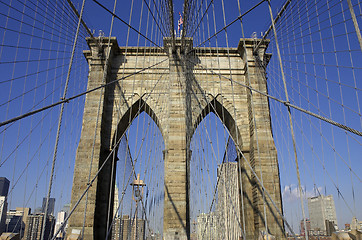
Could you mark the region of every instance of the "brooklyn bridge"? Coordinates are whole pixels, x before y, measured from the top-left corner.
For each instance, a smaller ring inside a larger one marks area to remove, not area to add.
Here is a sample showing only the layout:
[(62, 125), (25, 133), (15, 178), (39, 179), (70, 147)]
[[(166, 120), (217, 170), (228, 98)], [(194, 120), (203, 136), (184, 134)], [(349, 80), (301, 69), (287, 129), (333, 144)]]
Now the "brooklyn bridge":
[(359, 239), (362, 235), (362, 173), (362, 118), (361, 113), (362, 77), (362, 8), (360, 0), (262, 0), (258, 2), (239, 0), (188, 0), (182, 1), (163, 0), (101, 1), (95, 0), (0, 0), (0, 145), (0, 239), (160, 239)]

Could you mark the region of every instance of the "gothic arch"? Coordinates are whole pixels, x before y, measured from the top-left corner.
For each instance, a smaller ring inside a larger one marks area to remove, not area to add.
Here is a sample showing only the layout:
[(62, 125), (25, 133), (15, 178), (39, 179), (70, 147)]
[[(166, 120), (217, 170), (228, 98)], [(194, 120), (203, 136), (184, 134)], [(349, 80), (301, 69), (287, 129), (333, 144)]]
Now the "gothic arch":
[[(107, 82), (122, 78), (122, 88), (110, 85), (105, 88), (103, 99), (100, 91), (89, 92), (86, 97), (81, 139), (78, 146), (73, 183), (71, 205), (74, 206), (88, 186), (89, 167), (93, 177), (98, 173), (98, 178), (88, 190), (89, 200), (84, 224), (85, 200), (82, 201), (70, 220), (68, 231), (82, 229), (85, 224), (83, 239), (105, 239), (108, 230), (107, 224), (111, 219), (106, 213), (113, 210), (108, 203), (112, 201), (113, 192), (111, 172), (117, 161), (105, 162), (112, 152), (112, 144), (118, 141), (130, 124), (129, 120), (136, 118), (143, 110), (152, 118), (161, 132), (165, 145), (165, 150), (163, 154), (165, 176), (164, 183), (165, 191), (163, 229), (164, 239), (189, 239), (191, 231), (189, 197), (190, 190), (189, 179), (190, 140), (201, 121), (211, 112), (219, 117), (242, 152), (251, 163), (260, 158), (264, 170), (263, 175), (264, 184), (278, 206), (282, 208), (280, 192), (278, 165), (276, 151), (269, 143), (273, 143), (269, 121), (271, 116), (267, 110), (268, 102), (264, 97), (251, 98), (247, 89), (241, 86), (234, 86), (237, 95), (229, 91), (230, 81), (204, 71), (198, 64), (204, 64), (214, 72), (226, 73), (226, 68), (235, 81), (244, 82), (247, 74), (249, 74), (251, 86), (265, 93), (266, 85), (256, 73), (258, 70), (253, 59), (243, 59), (243, 51), (248, 51), (248, 57), (252, 55), (256, 39), (241, 39), (237, 48), (222, 49), (206, 48), (193, 54), (184, 55), (185, 46), (191, 50), (193, 45), (192, 38), (178, 39), (164, 38), (164, 51), (148, 46), (143, 53), (137, 48), (119, 47), (115, 38), (111, 38), (112, 63), (107, 71)], [(246, 204), (245, 209), (247, 234), (246, 239), (256, 239), (264, 224), (259, 213), (263, 211), (262, 195), (258, 191), (253, 174), (243, 165), (243, 170), (239, 175), (244, 187), (240, 196)], [(90, 67), (88, 89), (92, 89), (103, 85), (104, 63), (102, 57), (98, 53), (98, 45), (106, 47), (109, 39), (103, 38), (100, 43), (88, 38), (88, 44), (92, 50), (85, 52)], [(268, 209), (269, 231), (284, 240), (282, 218), (272, 216), (272, 211)], [(142, 58), (146, 61), (150, 61), (149, 57), (160, 63), (131, 78), (123, 78), (124, 74), (131, 74), (144, 68), (136, 58)], [(150, 95), (155, 88), (152, 82), (166, 72), (166, 81), (160, 81), (154, 95)], [(261, 43), (258, 53), (262, 60), (268, 42), (257, 40)], [(101, 99), (102, 116), (101, 123), (96, 125), (99, 99)], [(190, 65), (185, 63), (193, 57), (197, 57), (198, 65)], [(220, 64), (212, 64), (217, 53)], [(252, 111), (251, 104), (255, 104), (255, 119)], [(95, 142), (94, 155), (89, 149)], [(245, 71), (245, 62), (249, 62), (248, 72)], [(127, 51), (127, 62), (123, 59)], [(257, 125), (258, 136), (254, 133)], [(256, 140), (260, 143), (256, 149)], [(98, 172), (102, 164), (103, 169)], [(200, 98), (192, 96), (204, 96)]]
[[(119, 118), (116, 129), (113, 135), (112, 141), (112, 145), (117, 143), (123, 135), (129, 126), (133, 121), (138, 116), (143, 112), (147, 113), (149, 117), (153, 120), (159, 129), (164, 140), (164, 133), (158, 117), (158, 116), (150, 105), (157, 106), (151, 103), (153, 103), (153, 102), (151, 98), (147, 98), (147, 102), (143, 100), (142, 96), (140, 97), (137, 95), (133, 97), (135, 101), (128, 101), (134, 103), (129, 107), (128, 108), (123, 115)], [(118, 147), (117, 145), (117, 149), (118, 151)], [(149, 102), (150, 104), (146, 103)]]
[[(217, 95), (217, 96), (207, 103), (195, 119), (193, 123), (191, 136), (193, 135), (198, 126), (206, 116), (210, 113), (214, 113), (227, 128), (233, 140), (234, 140), (238, 139), (239, 143), (239, 147), (242, 148), (242, 137), (238, 128), (236, 124), (235, 118), (231, 115), (230, 111), (232, 111), (232, 104), (227, 101), (228, 100), (223, 99), (223, 101), (224, 105), (220, 103), (220, 101), (216, 98), (222, 98), (221, 95)], [(235, 144), (237, 144), (236, 141)]]

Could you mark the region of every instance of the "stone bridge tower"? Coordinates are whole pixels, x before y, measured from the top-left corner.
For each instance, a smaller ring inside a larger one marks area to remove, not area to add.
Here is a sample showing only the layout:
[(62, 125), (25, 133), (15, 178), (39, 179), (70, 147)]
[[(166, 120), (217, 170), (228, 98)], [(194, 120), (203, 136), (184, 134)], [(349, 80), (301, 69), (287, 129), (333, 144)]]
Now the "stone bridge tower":
[[(89, 65), (88, 90), (117, 79), (121, 80), (109, 85), (102, 90), (94, 91), (86, 95), (82, 129), (75, 165), (71, 204), (71, 208), (75, 205), (88, 185), (89, 173), (91, 177), (95, 176), (101, 166), (105, 163), (96, 180), (89, 189), (85, 220), (84, 239), (104, 239), (111, 220), (108, 216), (108, 211), (112, 217), (115, 168), (117, 158), (114, 154), (106, 161), (113, 148), (124, 133), (132, 120), (144, 111), (153, 119), (160, 129), (165, 144), (164, 157), (165, 183), (163, 239), (190, 239), (189, 175), (190, 169), (189, 163), (191, 156), (190, 141), (194, 131), (205, 116), (211, 112), (215, 113), (226, 126), (237, 146), (259, 177), (262, 172), (263, 184), (278, 207), (282, 209), (278, 164), (276, 151), (272, 135), (268, 99), (257, 93), (251, 94), (246, 85), (263, 92), (267, 92), (265, 71), (257, 64), (261, 62), (267, 63), (270, 56), (265, 53), (269, 41), (261, 44), (257, 54), (252, 53), (258, 39), (241, 39), (237, 48), (193, 48), (192, 38), (171, 40), (165, 37), (163, 49), (152, 47), (119, 47), (116, 38), (111, 38), (108, 50), (108, 38), (86, 39), (91, 50), (83, 51)], [(264, 205), (266, 209), (268, 231), (279, 239), (284, 238), (284, 223), (268, 198), (264, 203), (261, 187), (246, 162), (242, 158), (237, 178), (242, 182), (242, 193), (246, 230), (246, 239), (257, 239), (260, 231), (265, 231)], [(68, 234), (73, 230), (82, 231), (85, 208), (84, 196), (70, 219)], [(105, 70), (105, 54), (110, 51), (110, 61)], [(155, 64), (153, 68), (141, 70)], [(129, 75), (137, 71), (142, 71), (135, 75)], [(107, 82), (102, 82), (104, 74)], [(230, 77), (235, 82), (231, 85)]]

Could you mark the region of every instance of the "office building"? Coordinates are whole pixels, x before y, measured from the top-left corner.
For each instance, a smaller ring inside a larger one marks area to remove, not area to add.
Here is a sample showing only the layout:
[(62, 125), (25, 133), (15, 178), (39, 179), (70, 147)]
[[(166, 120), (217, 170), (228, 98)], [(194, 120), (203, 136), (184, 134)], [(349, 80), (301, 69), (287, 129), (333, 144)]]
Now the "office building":
[(115, 220), (112, 227), (112, 240), (127, 240), (131, 239), (144, 240), (145, 238), (145, 220), (140, 218), (135, 221), (135, 219), (130, 219), (129, 215), (124, 215), (122, 218), (118, 217)]
[(118, 240), (122, 239), (121, 228), (122, 219), (118, 217), (117, 216), (114, 220), (112, 228), (112, 238), (110, 239), (114, 240)]
[[(55, 198), (49, 198), (48, 211), (47, 215), (52, 215), (54, 216), (55, 200)], [(42, 211), (40, 212), (45, 213), (46, 207), (47, 198), (43, 198), (42, 209)]]
[(16, 210), (10, 210), (7, 212), (6, 221), (6, 232), (19, 233), (21, 238), (25, 235), (24, 234), (26, 226), (25, 224), (27, 220), (27, 218), (30, 214), (32, 209), (28, 208), (23, 208), (17, 207)]
[(226, 239), (224, 238), (219, 238), (224, 235), (220, 234), (222, 230), (218, 229), (218, 219), (217, 215), (213, 212), (209, 213), (202, 213), (198, 216), (197, 217), (197, 229), (196, 233), (197, 235), (197, 239), (213, 240), (214, 239)]
[(7, 197), (9, 188), (10, 182), (6, 177), (0, 177), (0, 196), (3, 196)]
[(218, 229), (221, 235), (218, 236), (218, 239), (239, 239), (242, 235), (241, 220), (240, 215), (239, 192), (238, 169), (237, 162), (226, 162), (218, 166), (217, 170), (218, 176), (218, 192), (217, 196), (218, 198), (216, 208)]
[[(63, 211), (58, 212), (55, 225), (54, 234), (59, 230), (65, 221), (66, 217), (67, 217), (67, 213), (66, 212), (62, 210)], [(65, 237), (66, 230), (66, 226), (65, 225), (61, 231), (57, 234), (55, 239), (64, 239)]]
[[(300, 234), (303, 236), (305, 236), (305, 231), (306, 229), (309, 235), (311, 229), (310, 220), (308, 219), (306, 219), (304, 223), (304, 221), (305, 220), (301, 220), (300, 225)], [(306, 224), (306, 228), (305, 228), (304, 224), (305, 222)]]
[(137, 225), (135, 220), (134, 218), (132, 222), (131, 220), (132, 227), (131, 225), (131, 236), (135, 237), (131, 239), (144, 240), (145, 240), (145, 227), (146, 227), (145, 223), (146, 223), (144, 219), (137, 218)]
[(350, 225), (350, 229), (353, 230), (360, 230), (361, 232), (362, 228), (362, 221), (357, 221), (359, 220), (355, 217), (353, 217)]
[[(308, 198), (308, 207), (310, 220), (311, 230), (316, 234), (327, 234), (327, 227), (330, 228), (326, 223), (333, 223), (336, 227), (337, 225), (337, 220), (335, 207), (333, 197), (332, 195), (324, 196), (325, 195), (320, 195), (320, 196)], [(328, 222), (325, 221), (328, 220)]]
[(4, 232), (6, 231), (6, 224), (7, 208), (7, 197), (5, 196), (0, 196), (0, 235)]
[(129, 216), (130, 215), (124, 215), (121, 220), (120, 225), (120, 236), (123, 237), (119, 240), (125, 240), (131, 238), (128, 236), (131, 236), (131, 220)]
[(6, 224), (7, 206), (7, 198), (10, 182), (6, 177), (0, 177), (0, 235), (5, 231), (6, 231)]
[[(29, 215), (26, 222), (26, 227), (24, 237), (28, 240), (40, 240), (41, 238), (42, 231), (43, 227), (44, 213), (39, 214)], [(54, 229), (55, 221), (55, 220), (54, 216), (48, 215), (46, 219), (45, 229), (44, 236), (44, 240), (49, 240), (52, 238)]]
[(115, 184), (114, 199), (113, 214), (114, 216), (118, 217), (119, 203), (119, 194), (117, 184)]

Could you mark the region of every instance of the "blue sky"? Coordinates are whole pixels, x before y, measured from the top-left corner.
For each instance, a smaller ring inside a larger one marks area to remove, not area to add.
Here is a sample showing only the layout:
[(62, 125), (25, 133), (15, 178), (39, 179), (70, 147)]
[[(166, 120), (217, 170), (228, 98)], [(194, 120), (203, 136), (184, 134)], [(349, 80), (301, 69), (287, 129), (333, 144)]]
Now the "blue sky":
[[(361, 131), (361, 82), (362, 70), (361, 53), (346, 4), (330, 0), (295, 4), (286, 13), (281, 22), (277, 24), (284, 71), (291, 103)], [(36, 16), (37, 22), (28, 17), (35, 16), (30, 8), (23, 8), (22, 3), (13, 3), (14, 9), (9, 10), (12, 19), (7, 18), (8, 6), (3, 4), (0, 19), (1, 24), (0, 34), (3, 44), (0, 57), (0, 69), (2, 73), (0, 101), (1, 121), (17, 116), (34, 108), (38, 108), (59, 100), (63, 91), (75, 26), (74, 18), (60, 14), (52, 17), (58, 21), (51, 21), (51, 9)], [(308, 196), (315, 195), (314, 186), (327, 194), (334, 194), (339, 226), (351, 220), (353, 213), (362, 220), (362, 210), (358, 202), (362, 200), (360, 175), (361, 161), (361, 137), (345, 132), (292, 109), (302, 183)], [(8, 177), (15, 185), (10, 207), (25, 206), (39, 207), (46, 192), (53, 150), (59, 106), (4, 128), (0, 127), (1, 159), (0, 175)], [(298, 231), (298, 223), (301, 218), (300, 205), (296, 191), (297, 183), (295, 175), (294, 157), (287, 113), (284, 105), (271, 100), (270, 105), (274, 138), (278, 152), (285, 213)], [(53, 195), (56, 199), (56, 211), (69, 201), (75, 152), (79, 140), (84, 97), (67, 103), (60, 142)], [(81, 52), (87, 48), (83, 30), (77, 47), (68, 95), (72, 96), (86, 89), (87, 75), (87, 65)], [(86, 1), (84, 20), (97, 37), (100, 29), (108, 36), (112, 16), (92, 1)], [(255, 32), (258, 36), (270, 26), (270, 18), (266, 1), (244, 18), (244, 36), (249, 37)], [(271, 34), (272, 42), (267, 50), (273, 54), (267, 70), (269, 93), (281, 99), (285, 98), (274, 38)], [(161, 45), (162, 39), (160, 34), (151, 35), (152, 18), (147, 24), (146, 6), (140, 1), (134, 0), (131, 25)], [(127, 26), (116, 19), (112, 35), (117, 37), (119, 45), (126, 45), (127, 35)], [(242, 35), (238, 21), (228, 29), (228, 47), (236, 47)], [(237, 1), (225, 1), (226, 24), (232, 21), (239, 15)], [(116, 14), (128, 23), (132, 1), (118, 2)], [(213, 148), (224, 149), (226, 138), (219, 122), (217, 133), (219, 137), (213, 136)], [(224, 26), (221, 2), (217, 1), (215, 5), (216, 31)], [(206, 18), (194, 38), (195, 46), (208, 35)], [(183, 12), (183, 1), (174, 1), (174, 22), (177, 29), (178, 12)], [(131, 132), (135, 132), (138, 126), (153, 125), (142, 115), (131, 127)], [(129, 134), (131, 154), (137, 156), (136, 136)], [(137, 46), (138, 34), (130, 30), (128, 46)], [(244, 12), (258, 2), (242, 0), (240, 12)], [(217, 38), (219, 47), (226, 47), (225, 33), (220, 33)], [(355, 11), (361, 27), (361, 6), (355, 3)], [(284, 2), (272, 1), (274, 15)], [(154, 156), (162, 152), (162, 140), (159, 135), (155, 136), (161, 147)], [(210, 33), (214, 33), (214, 25), (209, 14)], [(110, 0), (103, 4), (112, 11), (113, 5)], [(151, 45), (141, 37), (139, 46)], [(41, 25), (48, 13), (47, 26)], [(217, 157), (220, 162), (223, 154), (220, 149)], [(19, 31), (38, 36), (19, 35)], [(343, 197), (337, 194), (336, 187), (341, 189)], [(9, 47), (4, 45), (22, 46), (26, 49)], [(81, 1), (73, 1), (79, 10)], [(214, 133), (215, 125), (210, 125), (210, 132)], [(39, 51), (35, 48), (50, 49), (52, 51)], [(41, 72), (24, 78), (28, 73)], [(21, 19), (30, 25), (20, 25)], [(13, 65), (12, 61), (24, 61)], [(211, 44), (216, 47), (215, 37)], [(140, 153), (146, 153), (148, 149), (143, 149)], [(32, 29), (31, 24), (40, 27)], [(27, 59), (35, 61), (26, 64)], [(214, 158), (209, 151), (208, 158)], [(23, 9), (27, 15), (20, 14)], [(65, 7), (59, 4), (59, 10)], [(351, 214), (347, 205), (353, 210)], [(143, 14), (139, 16), (143, 6)], [(8, 105), (8, 99), (13, 99)], [(349, 171), (348, 165), (354, 172)]]

